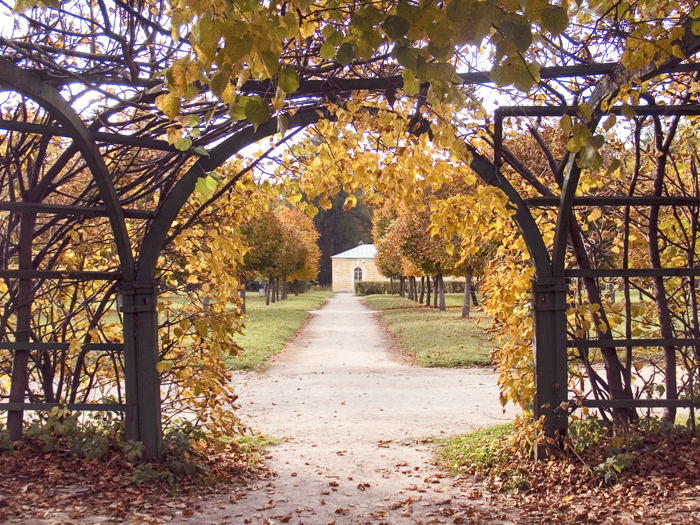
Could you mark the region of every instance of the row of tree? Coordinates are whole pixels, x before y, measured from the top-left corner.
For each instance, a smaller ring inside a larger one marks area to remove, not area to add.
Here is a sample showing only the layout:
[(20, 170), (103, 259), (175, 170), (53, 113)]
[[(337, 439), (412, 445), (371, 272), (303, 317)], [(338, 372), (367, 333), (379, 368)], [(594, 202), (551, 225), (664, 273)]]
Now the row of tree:
[[(471, 304), (478, 305), (474, 283), (474, 278), (482, 275), (487, 261), (488, 245), (479, 246), (475, 254), (465, 253), (465, 249), (479, 242), (474, 238), (465, 239), (456, 234), (448, 235), (441, 229), (433, 227), (430, 210), (418, 211), (403, 206), (395, 207), (388, 203), (374, 214), (373, 235), (377, 253), (375, 261), (381, 274), (393, 280), (397, 279), (400, 283), (400, 295), (427, 305), (431, 305), (431, 291), (433, 295), (433, 307), (446, 311), (444, 281), (445, 276), (464, 277), (465, 281), (462, 318), (469, 317)], [(458, 195), (460, 191), (470, 193), (469, 185), (463, 178), (438, 192), (444, 196), (448, 194)]]
[(298, 294), (298, 282), (302, 280), (314, 280), (318, 274), (320, 252), (317, 244), (319, 237), (312, 218), (299, 208), (280, 205), (272, 210), (264, 212), (250, 221), (241, 230), (245, 236), (249, 249), (244, 258), (244, 279), (267, 279), (266, 294), (266, 304), (287, 298), (289, 283), (295, 283), (294, 293)]

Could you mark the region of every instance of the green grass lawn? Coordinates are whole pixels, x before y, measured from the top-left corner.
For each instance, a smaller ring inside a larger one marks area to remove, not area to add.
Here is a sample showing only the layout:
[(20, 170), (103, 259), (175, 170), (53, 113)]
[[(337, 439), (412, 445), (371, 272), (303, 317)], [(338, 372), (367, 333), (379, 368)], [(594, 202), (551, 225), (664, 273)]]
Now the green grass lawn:
[(488, 472), (493, 466), (503, 461), (507, 456), (508, 450), (507, 443), (513, 434), (513, 424), (507, 423), (481, 429), (471, 433), (453, 436), (437, 441), (436, 458), (439, 466), (454, 475), (464, 474), (466, 472), (472, 474)]
[(265, 297), (261, 297), (256, 293), (247, 293), (247, 318), (244, 336), (237, 335), (236, 340), (244, 349), (240, 356), (229, 359), (226, 363), (233, 369), (250, 369), (260, 367), (266, 359), (280, 352), (286, 343), (299, 328), (308, 315), (308, 311), (316, 309), (332, 296), (332, 292), (322, 291), (304, 293), (297, 296), (290, 294), (287, 300), (265, 306)]
[(378, 310), (386, 326), (398, 339), (404, 352), (415, 358), (416, 364), (429, 367), (448, 367), (487, 366), (491, 364), (489, 353), (494, 347), (484, 329), (475, 323), (484, 315), (481, 311), (477, 311), (472, 307), (471, 319), (461, 319), (462, 294), (446, 294), (447, 312), (442, 312), (396, 296), (386, 295), (371, 295), (363, 298), (372, 309)]

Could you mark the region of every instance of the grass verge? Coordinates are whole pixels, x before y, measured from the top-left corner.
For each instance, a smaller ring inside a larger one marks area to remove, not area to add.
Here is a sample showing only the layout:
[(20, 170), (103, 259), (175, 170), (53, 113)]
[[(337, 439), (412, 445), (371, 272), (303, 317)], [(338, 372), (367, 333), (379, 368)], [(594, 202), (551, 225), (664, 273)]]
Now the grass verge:
[(265, 457), (267, 447), (277, 445), (283, 442), (283, 440), (271, 437), (264, 434), (257, 433), (252, 435), (246, 434), (239, 434), (231, 437), (229, 444), (241, 457), (246, 459), (246, 466), (253, 471), (258, 469), (262, 463)]
[(398, 296), (382, 295), (372, 295), (363, 297), (370, 308), (378, 310), (385, 325), (397, 338), (404, 352), (415, 359), (417, 365), (429, 367), (452, 367), (487, 366), (491, 364), (489, 355), (494, 346), (484, 329), (476, 324), (479, 319), (483, 317), (483, 312), (472, 309), (471, 319), (461, 319), (462, 294), (446, 294), (447, 312), (442, 312)]
[(476, 474), (479, 485), (470, 483), (472, 497), (479, 497), (490, 492), (488, 499), (506, 491), (518, 507), (526, 509), (528, 523), (623, 523), (619, 516), (630, 516), (629, 523), (659, 524), (672, 523), (695, 524), (700, 514), (697, 499), (700, 494), (700, 469), (696, 466), (700, 455), (700, 432), (679, 425), (670, 426), (655, 418), (639, 420), (639, 425), (632, 425), (624, 435), (612, 435), (596, 418), (590, 418), (575, 434), (571, 432), (566, 439), (566, 447), (560, 454), (545, 461), (533, 461), (522, 437), (533, 430), (525, 427), (519, 431), (512, 425), (499, 425), (467, 434), (434, 441), (436, 463), (459, 480)]
[(298, 296), (290, 295), (287, 300), (265, 306), (265, 298), (249, 293), (246, 302), (248, 319), (246, 323), (246, 334), (242, 336), (237, 336), (236, 340), (245, 350), (237, 357), (230, 358), (226, 363), (230, 368), (235, 370), (259, 368), (267, 359), (281, 351), (287, 341), (295, 334), (309, 314), (308, 312), (318, 308), (334, 293), (325, 291), (307, 292)]
[(513, 425), (509, 423), (489, 427), (467, 434), (452, 436), (443, 440), (437, 441), (436, 458), (439, 466), (453, 475), (470, 474), (483, 474), (488, 472), (494, 467), (504, 462), (507, 458), (507, 447), (504, 447), (504, 441), (508, 441), (513, 435)]

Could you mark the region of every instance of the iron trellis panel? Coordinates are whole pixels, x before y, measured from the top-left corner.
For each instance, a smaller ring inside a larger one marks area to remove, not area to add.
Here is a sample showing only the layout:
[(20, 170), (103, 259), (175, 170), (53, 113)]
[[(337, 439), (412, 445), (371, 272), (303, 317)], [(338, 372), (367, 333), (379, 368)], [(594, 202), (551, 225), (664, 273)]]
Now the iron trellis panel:
[[(96, 132), (92, 131), (91, 134), (95, 142), (110, 144), (126, 145), (159, 151), (177, 151), (175, 147), (169, 144), (165, 141), (130, 135), (125, 135), (103, 132)], [(58, 126), (0, 119), (0, 128), (5, 130), (72, 138), (73, 136), (70, 131), (63, 127)]]
[(610, 399), (585, 399), (581, 401), (580, 405), (584, 407), (595, 408), (663, 408), (670, 407), (683, 408), (698, 407), (700, 404), (687, 399), (620, 399), (616, 400)]
[(104, 403), (70, 403), (66, 404), (56, 403), (0, 403), (0, 411), (12, 411), (16, 410), (27, 411), (49, 411), (56, 407), (60, 408), (64, 407), (72, 411), (101, 411), (124, 412), (128, 406), (124, 404)]
[[(0, 201), (0, 211), (19, 213), (40, 213), (53, 215), (95, 217), (106, 217), (110, 214), (105, 206), (81, 206), (63, 205), (17, 201)], [(153, 212), (146, 210), (122, 209), (125, 218), (142, 219), (149, 219), (153, 217)]]
[(658, 338), (660, 339), (647, 338), (649, 339), (616, 339), (602, 340), (580, 339), (569, 340), (567, 345), (571, 348), (591, 348), (614, 347), (641, 347), (664, 346), (679, 346), (683, 347), (700, 345), (700, 339)]
[(670, 277), (695, 277), (700, 276), (700, 268), (658, 268), (634, 269), (626, 268), (624, 269), (569, 269), (565, 270), (564, 275), (571, 278), (581, 278), (585, 277), (598, 278), (625, 278)]
[[(636, 339), (589, 341), (568, 341), (566, 337), (566, 296), (564, 291), (560, 299), (555, 298), (553, 291), (535, 281), (533, 285), (533, 308), (535, 316), (535, 417), (545, 416), (545, 434), (554, 439), (566, 432), (568, 415), (561, 415), (561, 408), (569, 403), (567, 371), (560, 356), (562, 352), (566, 355), (566, 347), (585, 348), (619, 346), (693, 346), (700, 343), (697, 339)], [(515, 209), (522, 205), (528, 209), (535, 207), (558, 207), (558, 212), (551, 258), (551, 275), (556, 279), (562, 278), (562, 285), (568, 277), (597, 277), (698, 276), (700, 272), (697, 268), (671, 269), (566, 269), (565, 264), (571, 220), (574, 206), (700, 206), (700, 197), (628, 196), (576, 197), (576, 191), (581, 170), (576, 162), (577, 156), (572, 154), (566, 167), (560, 196), (547, 196), (522, 199)], [(494, 114), (494, 153), (493, 162), (498, 172), (502, 162), (503, 138), (503, 121), (505, 117), (550, 116), (577, 115), (580, 110), (578, 106), (550, 107), (499, 107)], [(700, 104), (690, 104), (683, 106), (632, 106), (637, 115), (655, 116), (700, 115)], [(596, 407), (621, 409), (648, 406), (638, 400), (597, 401)], [(591, 123), (594, 127), (602, 114), (621, 114), (624, 108), (618, 106), (603, 112), (594, 103), (595, 115)], [(652, 406), (694, 406), (686, 400), (668, 399)], [(591, 98), (594, 102), (605, 98), (605, 86), (600, 86)]]
[[(572, 204), (574, 206), (649, 206), (653, 205), (672, 206), (700, 206), (700, 197), (652, 196), (614, 196), (609, 196), (574, 197)], [(560, 197), (556, 196), (544, 196), (525, 199), (525, 203), (530, 206), (537, 207), (554, 207), (559, 206)]]
[(61, 279), (80, 280), (84, 281), (91, 280), (110, 280), (114, 281), (123, 279), (121, 272), (80, 271), (42, 270), (33, 270), (7, 269), (5, 270), (0, 270), (0, 278), (9, 279)]
[[(43, 342), (31, 342), (27, 343), (21, 342), (0, 342), (0, 350), (14, 351), (17, 350), (32, 350), (37, 351), (50, 350), (67, 350), (71, 347), (69, 343)], [(89, 343), (80, 346), (85, 351), (123, 352), (123, 344), (115, 343)]]

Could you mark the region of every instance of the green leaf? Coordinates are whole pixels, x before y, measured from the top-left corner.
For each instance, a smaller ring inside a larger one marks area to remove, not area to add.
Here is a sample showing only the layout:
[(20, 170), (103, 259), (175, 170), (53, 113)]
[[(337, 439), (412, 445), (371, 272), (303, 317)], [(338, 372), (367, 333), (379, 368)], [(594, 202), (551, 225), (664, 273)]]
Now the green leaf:
[(334, 29), (326, 39), (326, 42), (334, 46), (338, 46), (343, 43), (345, 37), (342, 32)]
[(405, 36), (410, 28), (409, 22), (400, 16), (390, 15), (386, 17), (386, 18), (383, 24), (384, 30), (387, 36), (393, 40), (397, 40)]
[(179, 150), (182, 151), (186, 151), (190, 148), (192, 144), (192, 140), (188, 138), (183, 137), (178, 140), (174, 143), (174, 147)]
[(700, 21), (695, 20), (697, 21), (693, 21), (691, 25), (691, 29), (692, 33), (696, 36), (700, 36)]
[(205, 130), (209, 125), (215, 113), (215, 109), (211, 109), (206, 113), (204, 121), (205, 123)]
[(268, 77), (272, 77), (276, 74), (279, 69), (279, 58), (277, 54), (271, 51), (263, 51), (261, 56), (266, 73)]
[(618, 159), (614, 159), (611, 163), (607, 170), (606, 175), (611, 175), (620, 168), (622, 164), (620, 160)]
[(379, 24), (384, 18), (384, 14), (370, 4), (359, 11), (359, 15), (373, 25)]
[(372, 29), (372, 23), (357, 13), (352, 18), (348, 26), (348, 31), (350, 35), (361, 38), (364, 34)]
[(206, 198), (213, 194), (218, 184), (218, 179), (210, 175), (205, 176), (207, 177), (202, 177), (197, 180), (195, 187), (195, 191), (201, 195)]
[(593, 148), (598, 149), (599, 149), (605, 144), (605, 140), (603, 136), (601, 135), (594, 135), (587, 139), (588, 144), (590, 144)]
[(228, 84), (230, 77), (231, 70), (230, 65), (226, 70), (222, 70), (216, 73), (212, 78), (209, 84), (212, 94), (218, 98), (220, 98), (225, 89)]
[(629, 119), (634, 119), (637, 115), (634, 109), (630, 105), (625, 103), (622, 107), (621, 111), (622, 115)]
[(234, 120), (242, 120), (246, 118), (245, 113), (245, 108), (250, 99), (251, 98), (244, 96), (240, 96), (234, 104), (230, 104), (229, 113), (230, 117)]
[(561, 119), (559, 123), (559, 126), (562, 131), (565, 135), (567, 135), (571, 132), (572, 126), (572, 120), (570, 116), (568, 115), (564, 115)]
[(278, 113), (277, 118), (277, 129), (278, 133), (284, 135), (288, 129), (288, 117), (286, 114), (282, 113)]
[(339, 47), (336, 54), (336, 60), (342, 65), (346, 65), (352, 62), (355, 57), (355, 45), (349, 42), (343, 42)]
[(196, 155), (209, 157), (209, 153), (204, 147), (198, 146), (193, 149), (193, 151)]
[(336, 53), (336, 47), (330, 43), (326, 42), (321, 46), (320, 50), (320, 54), (321, 58), (328, 60), (334, 57)]
[(392, 57), (396, 59), (399, 64), (405, 68), (410, 69), (415, 71), (417, 69), (418, 59), (420, 52), (418, 49), (406, 46), (400, 46), (396, 45), (391, 53)]
[(541, 18), (543, 26), (554, 36), (558, 36), (564, 32), (569, 24), (569, 20), (567, 12), (562, 6), (548, 6), (541, 10)]
[(451, 26), (447, 20), (440, 22), (434, 22), (428, 26), (427, 31), (430, 40), (436, 47), (440, 48), (451, 44)]
[[(531, 89), (534, 85), (540, 81), (540, 66), (536, 63), (528, 63), (523, 65), (513, 84), (518, 89), (524, 92), (526, 92)], [(516, 60), (521, 60), (518, 56)]]
[(290, 67), (285, 67), (280, 70), (278, 76), (278, 80), (277, 84), (279, 88), (283, 90), (286, 94), (292, 93), (298, 89), (300, 84), (300, 80), (297, 71)]
[(248, 55), (253, 48), (254, 42), (253, 36), (249, 33), (245, 33), (239, 38), (232, 37), (226, 40), (225, 52), (229, 57), (233, 63), (239, 62), (244, 56)]
[(579, 113), (581, 117), (584, 121), (590, 121), (592, 117), (592, 110), (587, 104), (583, 103), (579, 105)]
[(454, 55), (455, 49), (454, 44), (449, 44), (442, 47), (437, 47), (431, 40), (427, 47), (428, 52), (436, 59), (440, 61), (447, 61)]
[(512, 68), (510, 68), (505, 65), (495, 65), (490, 72), (490, 77), (492, 81), (496, 83), (499, 87), (503, 87), (512, 84), (514, 77)]
[(271, 113), (269, 104), (258, 95), (250, 97), (244, 109), (245, 118), (254, 125), (256, 130), (258, 125), (265, 123), (269, 120)]
[(452, 0), (447, 4), (446, 11), (447, 16), (453, 23), (460, 24), (471, 23), (473, 22), (472, 18), (477, 2), (473, 0)]
[(403, 88), (406, 94), (411, 95), (415, 95), (419, 92), (420, 88), (420, 82), (419, 80), (410, 69), (404, 69), (402, 73), (403, 79)]
[(451, 81), (456, 71), (454, 65), (447, 63), (426, 63), (420, 70), (419, 72), (421, 79), (428, 81), (440, 81), (447, 82)]
[(532, 43), (532, 33), (529, 25), (521, 24), (517, 24), (507, 20), (500, 23), (500, 26), (503, 33), (508, 39), (512, 41), (518, 51), (523, 52), (527, 51)]
[(586, 167), (593, 171), (597, 170), (602, 166), (603, 162), (603, 158), (598, 152), (594, 145), (593, 145), (590, 140), (586, 144), (586, 146), (582, 149), (581, 154), (579, 161), (579, 166), (583, 168)]

